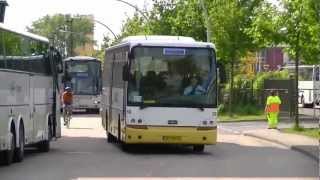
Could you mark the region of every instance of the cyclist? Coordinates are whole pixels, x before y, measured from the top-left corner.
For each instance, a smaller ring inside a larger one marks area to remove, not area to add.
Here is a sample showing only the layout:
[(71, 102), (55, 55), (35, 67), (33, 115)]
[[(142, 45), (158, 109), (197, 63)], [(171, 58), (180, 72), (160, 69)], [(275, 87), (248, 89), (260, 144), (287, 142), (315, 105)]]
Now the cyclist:
[(71, 87), (66, 86), (65, 90), (62, 95), (62, 99), (64, 110), (64, 125), (67, 125), (68, 122), (66, 122), (70, 120), (68, 119), (67, 121), (66, 115), (67, 115), (71, 116), (67, 118), (71, 118), (72, 111), (73, 95)]

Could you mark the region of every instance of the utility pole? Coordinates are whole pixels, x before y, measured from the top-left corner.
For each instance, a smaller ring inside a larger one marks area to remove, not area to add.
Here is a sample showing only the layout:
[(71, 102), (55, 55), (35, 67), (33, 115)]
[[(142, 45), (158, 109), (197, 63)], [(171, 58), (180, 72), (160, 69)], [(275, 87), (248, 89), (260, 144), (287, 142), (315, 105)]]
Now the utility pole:
[[(66, 16), (67, 31), (72, 32), (74, 31), (72, 31), (73, 27), (73, 21), (74, 19), (69, 15)], [(73, 33), (70, 33), (69, 38), (68, 54), (68, 56), (73, 56)]]

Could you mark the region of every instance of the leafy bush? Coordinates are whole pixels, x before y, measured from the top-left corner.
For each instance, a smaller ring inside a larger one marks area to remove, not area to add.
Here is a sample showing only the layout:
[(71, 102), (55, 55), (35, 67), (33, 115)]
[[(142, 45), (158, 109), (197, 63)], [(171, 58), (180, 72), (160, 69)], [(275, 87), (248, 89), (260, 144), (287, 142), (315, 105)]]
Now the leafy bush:
[[(232, 110), (233, 114), (242, 115), (261, 115), (263, 112), (263, 108), (254, 104), (235, 104), (234, 106), (233, 104)], [(228, 113), (228, 106), (221, 104), (218, 108), (218, 113), (222, 115), (224, 115)]]
[[(247, 75), (243, 74), (236, 75), (234, 78), (234, 89), (233, 98), (232, 113), (240, 115), (261, 115), (263, 112), (263, 108), (261, 104), (261, 92), (263, 92), (263, 86), (265, 80), (274, 79), (276, 80), (289, 79), (289, 75), (288, 71), (275, 71), (271, 72), (263, 72), (259, 73), (254, 77), (248, 77)], [(228, 109), (228, 103), (229, 95), (226, 100), (219, 105), (218, 110), (219, 113), (223, 114), (227, 113)], [(230, 84), (227, 84), (226, 87), (221, 92), (230, 94)]]
[(289, 72), (285, 70), (286, 71), (280, 71), (268, 72), (264, 72), (258, 73), (254, 80), (253, 88), (256, 89), (262, 89), (263, 87), (264, 81), (267, 80), (273, 79), (274, 80), (282, 80), (289, 79)]

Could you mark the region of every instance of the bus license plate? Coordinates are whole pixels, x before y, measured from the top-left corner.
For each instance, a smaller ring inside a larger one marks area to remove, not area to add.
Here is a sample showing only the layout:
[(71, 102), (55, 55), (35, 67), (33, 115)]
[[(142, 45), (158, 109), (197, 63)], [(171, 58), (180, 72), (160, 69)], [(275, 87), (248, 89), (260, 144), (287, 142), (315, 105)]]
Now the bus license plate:
[(181, 140), (181, 136), (163, 136), (162, 140), (163, 139), (165, 141), (180, 141)]

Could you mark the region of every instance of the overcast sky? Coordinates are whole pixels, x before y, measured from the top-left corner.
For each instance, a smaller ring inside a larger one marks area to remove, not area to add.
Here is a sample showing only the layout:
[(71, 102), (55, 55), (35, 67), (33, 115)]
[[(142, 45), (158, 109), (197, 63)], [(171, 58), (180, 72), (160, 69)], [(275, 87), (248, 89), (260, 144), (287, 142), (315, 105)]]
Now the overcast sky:
[[(122, 23), (126, 18), (127, 16), (131, 17), (134, 13), (135, 9), (123, 3), (119, 2), (115, 0), (7, 0), (9, 5), (6, 10), (5, 23), (10, 26), (22, 31), (26, 30), (25, 26), (30, 26), (32, 22), (48, 14), (51, 15), (58, 13), (62, 13), (64, 14), (68, 13), (73, 14), (93, 14), (96, 19), (102, 22), (111, 28), (116, 34), (120, 32)], [(95, 40), (101, 41), (104, 34), (112, 35), (102, 26), (98, 24), (95, 24)], [(150, 0), (125, 0), (128, 2), (139, 7), (141, 10), (146, 5), (150, 7)]]

